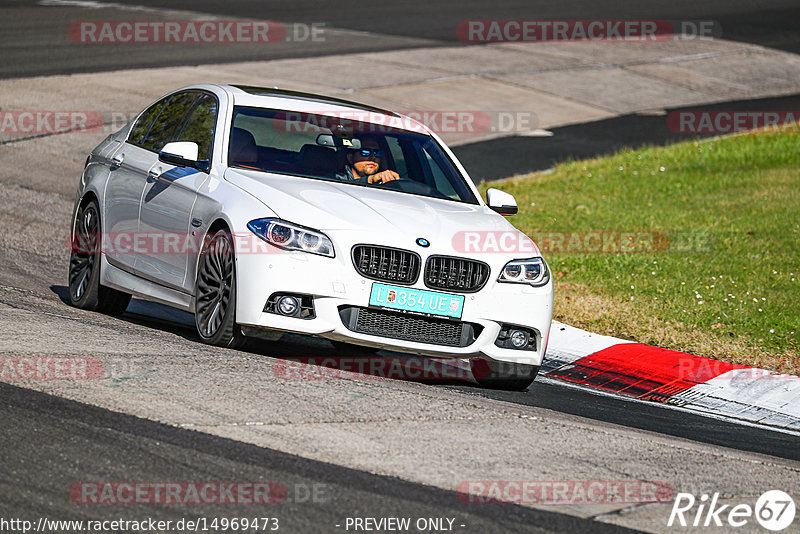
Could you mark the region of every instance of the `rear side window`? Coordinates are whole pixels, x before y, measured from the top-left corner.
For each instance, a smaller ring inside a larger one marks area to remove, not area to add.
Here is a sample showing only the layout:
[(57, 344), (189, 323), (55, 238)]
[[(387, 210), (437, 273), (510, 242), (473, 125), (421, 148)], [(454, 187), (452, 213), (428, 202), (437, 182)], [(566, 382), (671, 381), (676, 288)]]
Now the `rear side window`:
[(184, 92), (173, 95), (162, 109), (149, 131), (138, 144), (144, 148), (158, 153), (162, 148), (176, 136), (194, 102), (198, 96), (198, 92), (193, 91), (191, 92)]
[(199, 147), (198, 160), (210, 160), (211, 147), (213, 140), (217, 114), (217, 103), (216, 98), (208, 94), (203, 94), (197, 102), (177, 138), (176, 141), (185, 141), (197, 143)]
[(133, 144), (140, 145), (150, 130), (155, 119), (169, 99), (169, 96), (159, 101), (143, 112), (135, 124), (129, 136), (128, 141)]

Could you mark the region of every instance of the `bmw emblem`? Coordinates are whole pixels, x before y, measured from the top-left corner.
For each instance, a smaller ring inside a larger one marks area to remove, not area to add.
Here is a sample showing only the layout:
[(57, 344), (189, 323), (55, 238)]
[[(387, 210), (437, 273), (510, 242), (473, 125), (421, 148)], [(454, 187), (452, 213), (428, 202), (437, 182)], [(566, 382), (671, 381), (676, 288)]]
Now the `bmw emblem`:
[(427, 247), (431, 244), (430, 243), (427, 239), (423, 238), (417, 238), (416, 240), (416, 244), (422, 247)]

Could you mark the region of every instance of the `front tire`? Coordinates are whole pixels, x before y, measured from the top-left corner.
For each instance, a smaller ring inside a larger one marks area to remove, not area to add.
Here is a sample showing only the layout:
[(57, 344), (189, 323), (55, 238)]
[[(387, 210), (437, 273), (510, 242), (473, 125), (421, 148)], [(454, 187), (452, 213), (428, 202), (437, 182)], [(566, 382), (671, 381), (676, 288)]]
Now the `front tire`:
[(195, 322), (199, 336), (204, 343), (222, 347), (235, 348), (244, 345), (245, 338), (235, 320), (236, 295), (234, 249), (230, 234), (225, 230), (219, 230), (205, 242), (200, 255), (195, 292)]
[(100, 285), (100, 275), (102, 246), (100, 212), (98, 204), (94, 199), (80, 206), (76, 213), (71, 240), (71, 248), (68, 277), (70, 304), (78, 308), (113, 315), (120, 315), (126, 310), (132, 295)]
[(539, 370), (539, 366), (487, 360), (480, 358), (471, 360), (471, 368), (474, 379), (483, 387), (489, 389), (516, 391), (524, 391), (534, 382)]

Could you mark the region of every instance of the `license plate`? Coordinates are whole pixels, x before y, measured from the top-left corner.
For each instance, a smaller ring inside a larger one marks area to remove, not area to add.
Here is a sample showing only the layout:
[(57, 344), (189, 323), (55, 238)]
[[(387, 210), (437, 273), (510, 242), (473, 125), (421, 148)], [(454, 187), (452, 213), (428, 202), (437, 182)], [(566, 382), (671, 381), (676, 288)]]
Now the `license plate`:
[(377, 283), (373, 283), (371, 291), (369, 305), (379, 307), (445, 317), (461, 318), (463, 312), (464, 296), (422, 290)]

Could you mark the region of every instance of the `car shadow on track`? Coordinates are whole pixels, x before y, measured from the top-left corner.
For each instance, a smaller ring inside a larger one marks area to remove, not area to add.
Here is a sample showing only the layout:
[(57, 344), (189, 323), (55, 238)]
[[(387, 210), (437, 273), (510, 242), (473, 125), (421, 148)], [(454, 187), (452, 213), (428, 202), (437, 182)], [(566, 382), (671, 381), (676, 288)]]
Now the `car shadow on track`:
[[(250, 353), (278, 359), (275, 365), (276, 375), (286, 379), (309, 380), (352, 379), (388, 379), (441, 385), (474, 387), (478, 385), (470, 370), (469, 361), (464, 359), (436, 359), (413, 354), (382, 350), (375, 350), (357, 346), (335, 346), (325, 339), (285, 332), (279, 339), (271, 340), (252, 338), (241, 350)], [(193, 315), (165, 305), (134, 298), (130, 303), (125, 313), (117, 319), (141, 326), (173, 334), (193, 343), (202, 343), (196, 331)], [(53, 285), (49, 287), (65, 305), (69, 305), (69, 289), (65, 286)]]

